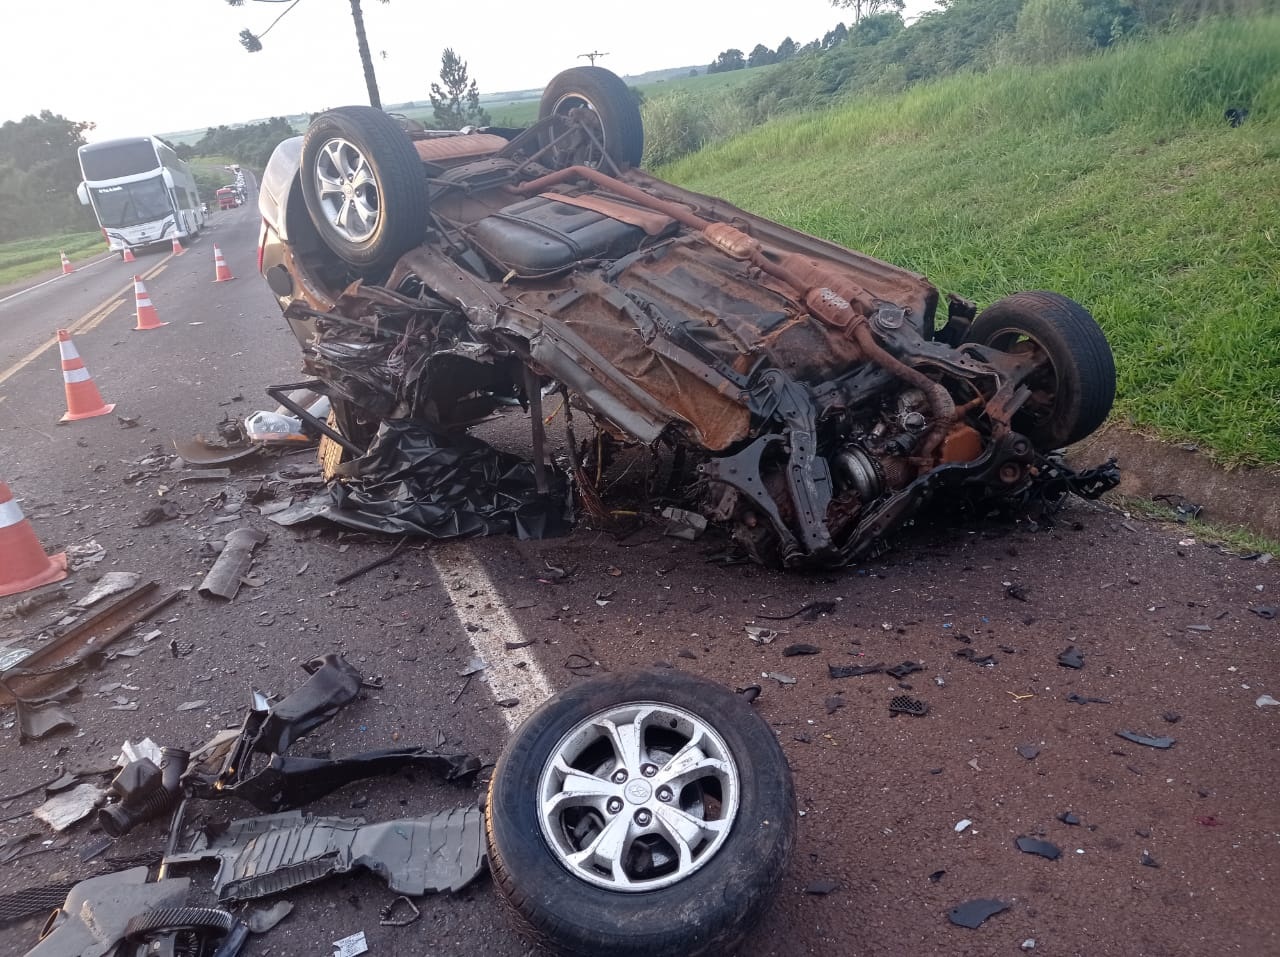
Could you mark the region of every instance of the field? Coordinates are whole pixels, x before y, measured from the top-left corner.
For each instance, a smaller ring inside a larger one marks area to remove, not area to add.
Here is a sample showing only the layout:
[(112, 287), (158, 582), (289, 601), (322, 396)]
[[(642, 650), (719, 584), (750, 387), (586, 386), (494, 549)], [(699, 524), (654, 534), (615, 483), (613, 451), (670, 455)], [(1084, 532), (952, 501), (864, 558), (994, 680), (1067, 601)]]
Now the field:
[[(1280, 454), (1280, 18), (1221, 23), (1051, 68), (1013, 68), (980, 76), (955, 77), (899, 95), (853, 102), (821, 113), (778, 120), (658, 170), (673, 181), (926, 274), (941, 288), (987, 303), (1021, 288), (1051, 288), (1067, 293), (1094, 310), (1114, 347), (1120, 377), (1119, 416), (1172, 440), (1196, 443), (1225, 463), (1278, 463)], [(1238, 129), (1224, 121), (1224, 108), (1248, 105), (1251, 115)]]
[(0, 287), (46, 271), (59, 269), (60, 264), (59, 253), (64, 251), (71, 260), (107, 251), (104, 239), (100, 231), (90, 231), (0, 244)]

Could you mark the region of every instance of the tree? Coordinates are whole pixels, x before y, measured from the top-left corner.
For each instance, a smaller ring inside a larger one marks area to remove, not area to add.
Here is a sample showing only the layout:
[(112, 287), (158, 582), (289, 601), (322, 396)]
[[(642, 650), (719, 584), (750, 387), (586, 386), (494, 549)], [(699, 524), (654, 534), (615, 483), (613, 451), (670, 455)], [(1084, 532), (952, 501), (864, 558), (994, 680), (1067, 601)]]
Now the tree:
[(459, 129), (469, 125), (484, 126), (489, 124), (490, 118), (487, 112), (480, 107), (477, 80), (468, 78), (467, 64), (449, 47), (443, 51), (440, 78), (445, 86), (432, 82), (430, 98), (437, 126), (442, 129)]
[[(371, 106), (381, 109), (381, 102), (364, 26), (361, 0), (350, 0), (350, 4), (357, 42)], [(240, 42), (249, 53), (262, 51), (261, 39), (301, 0), (253, 0), (253, 2), (274, 3), (289, 3), (288, 7), (263, 31), (257, 35), (247, 28), (239, 33)], [(234, 7), (242, 6), (246, 0), (225, 0), (228, 4)], [(390, 0), (379, 0), (385, 4)]]
[(79, 205), (74, 192), (80, 177), (77, 148), (85, 143), (83, 134), (94, 127), (94, 123), (73, 121), (44, 109), (39, 115), (29, 115), (18, 121), (7, 121), (0, 126), (0, 241), (32, 237), (70, 229), (93, 229), (92, 215)]
[(720, 53), (717, 58), (708, 68), (707, 73), (720, 73), (746, 68), (746, 60), (741, 50), (735, 48), (731, 48)]
[(775, 55), (776, 62), (782, 62), (790, 59), (795, 56), (798, 48), (794, 40), (788, 35), (778, 46)]
[(904, 8), (905, 4), (904, 0), (831, 0), (832, 6), (849, 9), (852, 13), (852, 21), (856, 24), (864, 18), (878, 14), (893, 11), (901, 12)]
[(823, 49), (829, 49), (846, 41), (848, 37), (848, 30), (842, 21), (831, 31), (824, 35), (822, 42)]
[(776, 61), (774, 52), (762, 44), (757, 44), (752, 50), (747, 61), (748, 68), (771, 64)]

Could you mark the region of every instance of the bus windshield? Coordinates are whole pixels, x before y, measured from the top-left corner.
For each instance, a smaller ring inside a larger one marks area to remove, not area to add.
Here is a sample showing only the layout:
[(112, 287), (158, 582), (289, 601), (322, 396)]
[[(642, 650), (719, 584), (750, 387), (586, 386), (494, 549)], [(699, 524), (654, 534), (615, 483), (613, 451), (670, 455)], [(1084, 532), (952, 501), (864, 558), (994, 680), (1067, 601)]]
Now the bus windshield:
[(140, 173), (160, 167), (155, 147), (147, 138), (138, 138), (82, 147), (80, 151), (80, 162), (85, 179), (90, 181), (111, 179)]
[(101, 226), (109, 228), (118, 228), (162, 219), (172, 211), (167, 191), (162, 178), (158, 175), (153, 178), (136, 182), (106, 187), (96, 187), (91, 190)]

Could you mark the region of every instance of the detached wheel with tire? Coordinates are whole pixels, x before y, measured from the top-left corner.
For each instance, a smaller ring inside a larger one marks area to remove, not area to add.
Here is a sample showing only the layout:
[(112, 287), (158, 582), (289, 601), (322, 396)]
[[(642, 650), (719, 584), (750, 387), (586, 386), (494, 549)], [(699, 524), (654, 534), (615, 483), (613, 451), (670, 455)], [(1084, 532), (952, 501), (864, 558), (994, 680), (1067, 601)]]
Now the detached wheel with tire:
[(332, 252), (374, 282), (386, 277), (401, 255), (422, 242), (426, 230), (427, 190), (425, 171), (409, 138), (394, 118), (372, 107), (351, 106), (325, 111), (310, 124), (304, 138), (301, 159), (300, 180), (305, 204), (320, 237)]
[(602, 161), (601, 150), (618, 165), (639, 166), (643, 153), (644, 141), (642, 120), (635, 96), (623, 80), (603, 67), (588, 66), (568, 69), (557, 75), (546, 88), (540, 101), (539, 121), (556, 116), (566, 121), (553, 127), (558, 138), (550, 164), (555, 166), (582, 165), (599, 167)]
[(1026, 381), (1033, 394), (1013, 417), (1012, 426), (1028, 437), (1036, 448), (1047, 452), (1086, 438), (1105, 421), (1112, 407), (1116, 386), (1116, 373), (1112, 351), (1098, 323), (1084, 307), (1068, 298), (1049, 291), (1020, 292), (1000, 300), (978, 314), (965, 339), (1012, 354), (1028, 354), (1036, 357), (1040, 365)]
[(788, 765), (772, 730), (742, 697), (715, 683), (666, 670), (608, 675), (576, 685), (548, 701), (516, 732), (495, 766), (486, 809), (490, 862), (497, 889), (533, 938), (560, 953), (617, 957), (668, 957), (722, 953), (743, 938), (772, 897), (784, 873), (795, 840), (795, 798)]

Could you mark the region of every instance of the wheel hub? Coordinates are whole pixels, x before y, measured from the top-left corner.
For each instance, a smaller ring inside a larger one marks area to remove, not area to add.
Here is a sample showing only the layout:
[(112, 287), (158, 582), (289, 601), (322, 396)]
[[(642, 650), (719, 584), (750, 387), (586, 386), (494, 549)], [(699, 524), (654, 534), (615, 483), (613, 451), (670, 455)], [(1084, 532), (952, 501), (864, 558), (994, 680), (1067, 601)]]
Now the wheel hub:
[(641, 779), (633, 779), (623, 788), (623, 793), (628, 802), (634, 805), (646, 804), (652, 796), (652, 787), (645, 781)]

